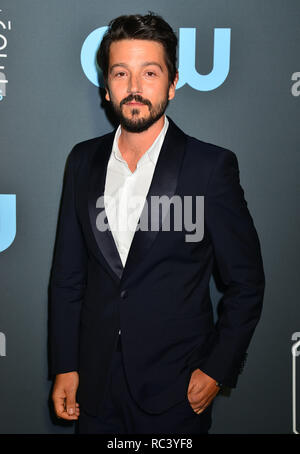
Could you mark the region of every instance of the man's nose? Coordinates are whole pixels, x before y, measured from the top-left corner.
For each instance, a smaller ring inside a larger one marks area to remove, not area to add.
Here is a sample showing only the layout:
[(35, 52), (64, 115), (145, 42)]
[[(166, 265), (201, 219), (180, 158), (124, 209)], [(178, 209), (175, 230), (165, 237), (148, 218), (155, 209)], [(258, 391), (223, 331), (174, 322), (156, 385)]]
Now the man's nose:
[(142, 87), (140, 77), (137, 75), (131, 75), (131, 77), (129, 79), (128, 85), (127, 92), (132, 93), (141, 93), (142, 91)]

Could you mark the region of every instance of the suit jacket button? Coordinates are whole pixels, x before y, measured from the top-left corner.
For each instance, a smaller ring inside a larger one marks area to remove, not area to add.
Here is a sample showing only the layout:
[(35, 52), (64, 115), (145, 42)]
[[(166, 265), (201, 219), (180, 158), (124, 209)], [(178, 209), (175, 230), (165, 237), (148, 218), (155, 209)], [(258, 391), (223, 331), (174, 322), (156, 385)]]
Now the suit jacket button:
[(122, 290), (120, 295), (122, 299), (126, 298), (128, 294), (127, 290)]

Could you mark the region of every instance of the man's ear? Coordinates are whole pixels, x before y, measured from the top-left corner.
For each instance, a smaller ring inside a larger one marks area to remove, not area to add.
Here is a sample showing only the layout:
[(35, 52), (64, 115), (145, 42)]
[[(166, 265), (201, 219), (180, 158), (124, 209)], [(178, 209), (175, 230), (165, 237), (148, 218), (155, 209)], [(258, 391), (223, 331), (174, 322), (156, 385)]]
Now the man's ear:
[(176, 86), (179, 78), (179, 74), (177, 69), (176, 74), (174, 80), (171, 84), (169, 88), (169, 95), (168, 99), (170, 100), (174, 98), (175, 96)]
[(108, 88), (106, 87), (108, 86), (105, 86), (106, 94), (105, 95), (105, 99), (108, 101), (110, 101), (110, 97)]

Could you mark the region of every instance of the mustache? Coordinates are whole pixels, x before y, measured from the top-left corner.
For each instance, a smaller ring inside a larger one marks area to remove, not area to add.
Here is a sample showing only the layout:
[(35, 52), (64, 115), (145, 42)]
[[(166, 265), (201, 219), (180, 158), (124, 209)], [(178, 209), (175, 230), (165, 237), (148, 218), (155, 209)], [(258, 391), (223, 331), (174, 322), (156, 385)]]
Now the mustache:
[(139, 95), (135, 95), (131, 94), (122, 100), (120, 104), (120, 107), (122, 107), (122, 105), (128, 102), (135, 101), (141, 103), (142, 103), (149, 106), (150, 108), (152, 105), (152, 104), (149, 100), (145, 99), (144, 99)]

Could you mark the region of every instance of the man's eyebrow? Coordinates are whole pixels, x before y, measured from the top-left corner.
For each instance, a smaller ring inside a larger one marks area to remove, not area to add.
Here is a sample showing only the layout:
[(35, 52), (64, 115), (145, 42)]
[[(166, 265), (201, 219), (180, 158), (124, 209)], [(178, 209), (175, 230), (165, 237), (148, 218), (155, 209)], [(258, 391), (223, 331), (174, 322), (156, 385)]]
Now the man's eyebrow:
[[(158, 66), (163, 73), (163, 69), (162, 66), (158, 63), (154, 61), (147, 61), (142, 64), (143, 67), (153, 65)], [(128, 69), (128, 65), (126, 63), (120, 62), (121, 63), (116, 63), (110, 67), (110, 68), (109, 72), (111, 73), (115, 67), (123, 67)]]
[(162, 66), (158, 63), (154, 61), (150, 61), (148, 62), (144, 62), (142, 66), (146, 66), (153, 65), (158, 66), (163, 73), (163, 69)]

